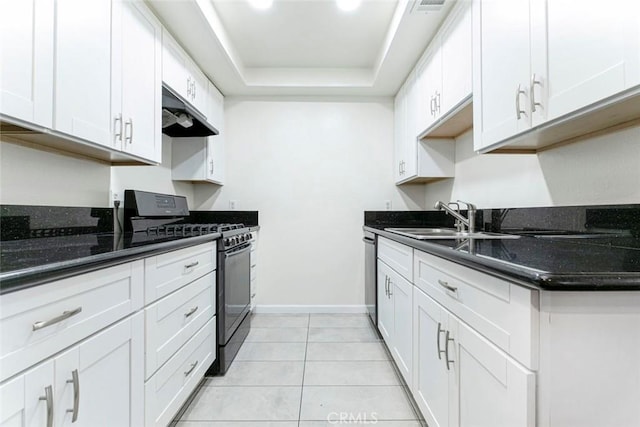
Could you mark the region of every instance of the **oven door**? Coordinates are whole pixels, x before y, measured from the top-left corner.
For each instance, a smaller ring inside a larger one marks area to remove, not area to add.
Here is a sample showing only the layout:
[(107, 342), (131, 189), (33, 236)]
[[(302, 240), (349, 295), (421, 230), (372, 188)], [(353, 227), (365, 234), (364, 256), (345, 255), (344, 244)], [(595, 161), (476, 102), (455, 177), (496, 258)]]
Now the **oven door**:
[(238, 326), (250, 309), (250, 243), (224, 252), (224, 275), (223, 280), (224, 286), (223, 306), (224, 315), (224, 329), (223, 333), (224, 338), (221, 344), (226, 344), (234, 333)]

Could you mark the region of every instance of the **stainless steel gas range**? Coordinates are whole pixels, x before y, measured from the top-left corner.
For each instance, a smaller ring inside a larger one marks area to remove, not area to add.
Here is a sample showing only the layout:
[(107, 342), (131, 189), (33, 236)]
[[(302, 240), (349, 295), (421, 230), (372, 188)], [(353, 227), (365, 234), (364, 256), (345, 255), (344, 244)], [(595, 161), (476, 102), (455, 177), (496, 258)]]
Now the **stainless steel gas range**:
[(190, 214), (185, 197), (147, 192), (136, 190), (125, 190), (124, 213), (124, 237), (126, 245), (133, 246), (178, 239), (187, 239), (208, 234), (220, 233), (217, 245), (216, 299), (217, 312), (217, 359), (207, 372), (207, 375), (221, 375), (226, 372), (250, 330), (250, 254), (252, 234), (249, 229), (242, 224), (209, 224), (205, 223), (191, 224), (188, 220)]

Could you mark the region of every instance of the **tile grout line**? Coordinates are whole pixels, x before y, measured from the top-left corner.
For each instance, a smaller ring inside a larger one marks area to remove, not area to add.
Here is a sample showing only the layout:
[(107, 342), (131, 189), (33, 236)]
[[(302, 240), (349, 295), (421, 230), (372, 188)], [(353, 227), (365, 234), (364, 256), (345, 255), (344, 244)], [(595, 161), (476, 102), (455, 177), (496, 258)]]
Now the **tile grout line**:
[(300, 427), (301, 419), (302, 407), (304, 388), (304, 381), (306, 370), (306, 365), (309, 339), (310, 323), (310, 318), (311, 314), (309, 312), (307, 322), (307, 335), (305, 343), (305, 351), (303, 363), (302, 382), (300, 392), (300, 398), (298, 418), (298, 427)]

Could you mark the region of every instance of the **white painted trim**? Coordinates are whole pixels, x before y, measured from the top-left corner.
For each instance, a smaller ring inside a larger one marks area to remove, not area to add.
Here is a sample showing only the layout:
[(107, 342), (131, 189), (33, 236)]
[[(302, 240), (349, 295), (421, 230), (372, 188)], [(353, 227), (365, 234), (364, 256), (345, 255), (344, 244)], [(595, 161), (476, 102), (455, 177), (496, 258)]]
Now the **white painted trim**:
[(255, 313), (283, 314), (298, 313), (337, 313), (360, 314), (367, 313), (366, 305), (256, 305), (253, 311)]

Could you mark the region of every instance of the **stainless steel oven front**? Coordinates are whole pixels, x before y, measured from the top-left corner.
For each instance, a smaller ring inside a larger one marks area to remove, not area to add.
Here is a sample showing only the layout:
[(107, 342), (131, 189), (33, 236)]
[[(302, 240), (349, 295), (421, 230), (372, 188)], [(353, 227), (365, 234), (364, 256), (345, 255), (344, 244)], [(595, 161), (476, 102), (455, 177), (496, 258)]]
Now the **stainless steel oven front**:
[(226, 372), (250, 330), (250, 303), (251, 299), (250, 286), (250, 253), (251, 245), (249, 241), (244, 241), (240, 244), (230, 245), (224, 237), (219, 241), (218, 254), (217, 291), (217, 330), (218, 352), (216, 361), (208, 373), (220, 375)]

